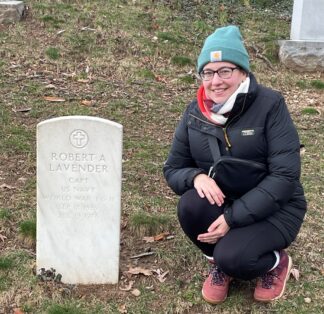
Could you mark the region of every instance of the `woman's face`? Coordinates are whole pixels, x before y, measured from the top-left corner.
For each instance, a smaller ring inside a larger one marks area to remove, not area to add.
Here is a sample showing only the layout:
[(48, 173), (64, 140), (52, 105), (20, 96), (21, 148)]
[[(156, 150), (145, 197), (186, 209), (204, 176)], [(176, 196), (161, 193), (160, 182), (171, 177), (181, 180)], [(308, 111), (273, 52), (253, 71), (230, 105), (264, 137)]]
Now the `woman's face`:
[[(216, 72), (211, 80), (204, 80), (202, 81), (205, 91), (206, 96), (214, 102), (220, 104), (225, 103), (228, 98), (233, 94), (241, 83), (245, 80), (246, 76), (245, 72), (239, 69), (235, 69), (232, 73), (232, 77), (225, 79), (220, 78)], [(234, 64), (229, 62), (212, 62), (214, 63), (209, 63), (204, 66), (203, 71), (211, 70), (215, 71), (219, 70), (223, 68), (234, 68), (238, 67)]]

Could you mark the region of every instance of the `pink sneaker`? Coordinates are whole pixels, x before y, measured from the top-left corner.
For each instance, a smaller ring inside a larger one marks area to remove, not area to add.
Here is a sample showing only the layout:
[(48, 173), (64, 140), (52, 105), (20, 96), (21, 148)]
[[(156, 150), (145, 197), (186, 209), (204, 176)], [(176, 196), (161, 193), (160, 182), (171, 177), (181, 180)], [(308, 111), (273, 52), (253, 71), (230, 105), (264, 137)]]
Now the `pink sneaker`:
[(217, 304), (223, 302), (227, 297), (228, 292), (229, 288), (229, 285), (231, 278), (221, 271), (218, 266), (212, 263), (209, 275), (205, 281), (203, 285), (202, 291), (202, 295), (205, 301), (212, 304)]
[(292, 266), (292, 261), (290, 255), (289, 257), (283, 249), (280, 253), (280, 261), (277, 267), (271, 271), (268, 272), (264, 275), (258, 279), (256, 287), (254, 293), (254, 299), (263, 302), (267, 302), (281, 298), (285, 290), (287, 280), (288, 280)]

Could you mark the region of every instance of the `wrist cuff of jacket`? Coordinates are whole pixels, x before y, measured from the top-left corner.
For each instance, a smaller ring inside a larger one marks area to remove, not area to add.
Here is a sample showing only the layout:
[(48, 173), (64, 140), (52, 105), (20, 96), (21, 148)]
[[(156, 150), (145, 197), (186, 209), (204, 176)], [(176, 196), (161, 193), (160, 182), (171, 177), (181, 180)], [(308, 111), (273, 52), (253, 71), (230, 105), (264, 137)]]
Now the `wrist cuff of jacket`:
[(229, 227), (233, 228), (231, 227), (233, 227), (233, 223), (230, 216), (230, 210), (229, 206), (226, 206), (224, 210), (224, 218)]
[(186, 183), (187, 187), (192, 188), (194, 186), (193, 182), (195, 177), (200, 174), (205, 173), (207, 173), (202, 169), (198, 168), (193, 171), (192, 172), (188, 177), (186, 181)]

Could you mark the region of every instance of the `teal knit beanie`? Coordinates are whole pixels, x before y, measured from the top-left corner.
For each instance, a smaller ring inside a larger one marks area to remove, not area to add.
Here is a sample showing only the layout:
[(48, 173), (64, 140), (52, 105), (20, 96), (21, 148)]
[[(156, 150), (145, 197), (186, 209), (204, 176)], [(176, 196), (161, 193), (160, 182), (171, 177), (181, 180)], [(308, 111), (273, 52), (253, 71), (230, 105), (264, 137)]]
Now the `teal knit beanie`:
[(249, 56), (244, 46), (242, 37), (239, 30), (237, 26), (230, 25), (226, 27), (218, 28), (214, 33), (207, 37), (205, 41), (204, 45), (198, 58), (197, 67), (198, 73), (200, 73), (205, 65), (210, 62), (224, 61), (232, 63), (239, 66), (247, 72), (251, 71), (250, 70), (249, 63)]

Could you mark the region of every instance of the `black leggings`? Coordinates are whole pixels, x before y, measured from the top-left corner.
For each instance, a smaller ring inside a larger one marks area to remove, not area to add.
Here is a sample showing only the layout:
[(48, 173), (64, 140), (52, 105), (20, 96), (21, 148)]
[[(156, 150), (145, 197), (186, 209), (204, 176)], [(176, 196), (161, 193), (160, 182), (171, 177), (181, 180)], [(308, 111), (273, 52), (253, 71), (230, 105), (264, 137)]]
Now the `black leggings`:
[(202, 243), (196, 239), (199, 234), (207, 232), (208, 227), (223, 213), (224, 206), (211, 205), (206, 198), (200, 198), (195, 189), (191, 189), (182, 195), (178, 205), (178, 216), (181, 227), (194, 244), (206, 255), (214, 258), (215, 263), (219, 266), (221, 270), (231, 277), (247, 280), (255, 278), (264, 274), (274, 266), (276, 260), (274, 250), (280, 251), (286, 247), (286, 242), (283, 236), (277, 227), (265, 220), (246, 226), (232, 229), (215, 244)]

